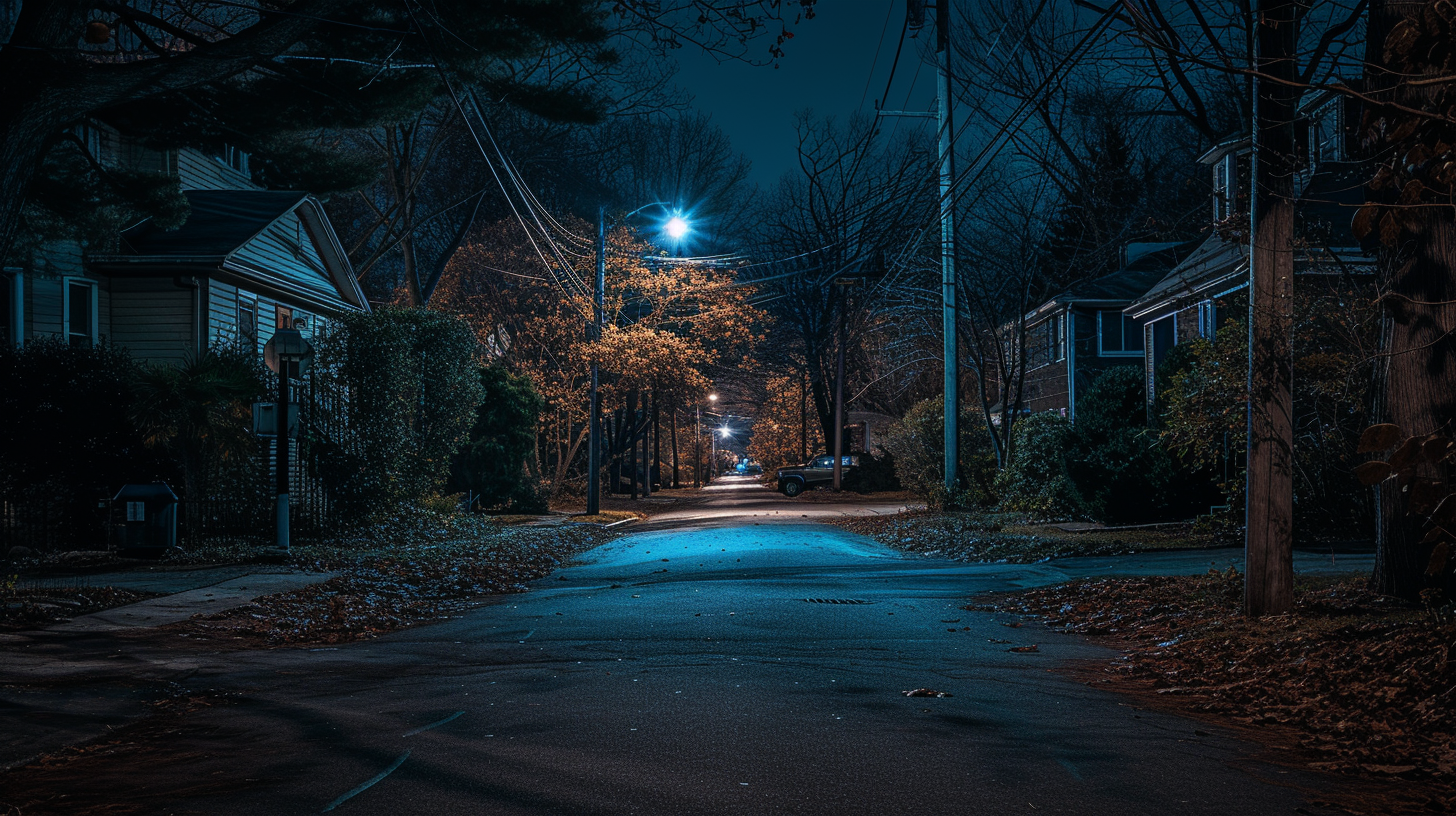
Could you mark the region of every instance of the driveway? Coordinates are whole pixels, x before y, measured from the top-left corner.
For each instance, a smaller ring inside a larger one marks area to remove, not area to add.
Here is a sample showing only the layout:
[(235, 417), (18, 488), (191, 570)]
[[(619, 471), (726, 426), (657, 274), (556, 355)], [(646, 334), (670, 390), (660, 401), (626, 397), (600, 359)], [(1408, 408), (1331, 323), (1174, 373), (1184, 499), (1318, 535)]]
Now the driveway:
[[(197, 655), (174, 681), (217, 702), (179, 718), (142, 749), (77, 771), (76, 791), (106, 790), (107, 801), (154, 813), (561, 814), (1240, 814), (1322, 813), (1309, 796), (1335, 784), (1328, 778), (1276, 764), (1263, 750), (1193, 721), (1140, 709), (1125, 698), (1084, 686), (1060, 671), (1072, 660), (1108, 660), (1111, 652), (1031, 624), (1009, 629), (1010, 618), (959, 609), (971, 595), (1111, 572), (1202, 572), (1227, 555), (1179, 552), (1174, 559), (1071, 559), (1039, 565), (969, 565), (909, 555), (791, 513), (855, 512), (852, 506), (793, 503), (723, 483), (722, 496), (669, 529), (648, 529), (617, 540), (521, 594), (449, 621), (335, 649)], [(949, 697), (905, 697), (902, 692), (922, 687)]]

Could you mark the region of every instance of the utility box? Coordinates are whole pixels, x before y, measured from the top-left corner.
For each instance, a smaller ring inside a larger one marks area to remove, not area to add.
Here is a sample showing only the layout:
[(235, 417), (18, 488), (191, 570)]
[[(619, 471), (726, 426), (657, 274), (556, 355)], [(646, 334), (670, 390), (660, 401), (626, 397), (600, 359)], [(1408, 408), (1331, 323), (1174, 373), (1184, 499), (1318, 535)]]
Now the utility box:
[(159, 557), (167, 551), (177, 546), (177, 497), (165, 483), (125, 485), (112, 500), (112, 526), (113, 546), (117, 551), (144, 557)]
[[(255, 436), (262, 438), (275, 437), (277, 432), (277, 403), (271, 402), (253, 403), (253, 432)], [(288, 433), (290, 438), (297, 438), (299, 421), (299, 404), (291, 401), (288, 406)]]

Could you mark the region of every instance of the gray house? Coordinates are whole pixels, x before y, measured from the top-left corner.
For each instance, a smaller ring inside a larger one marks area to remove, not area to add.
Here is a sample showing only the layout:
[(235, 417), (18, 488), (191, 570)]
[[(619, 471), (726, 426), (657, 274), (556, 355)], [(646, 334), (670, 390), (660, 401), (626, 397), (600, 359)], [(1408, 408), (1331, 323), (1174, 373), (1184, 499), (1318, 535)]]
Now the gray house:
[(182, 228), (164, 232), (146, 221), (125, 230), (107, 253), (88, 252), (73, 242), (55, 242), (43, 248), (25, 268), (6, 268), (0, 278), (0, 336), (17, 345), (42, 337), (57, 337), (74, 344), (95, 344), (104, 340), (127, 348), (140, 360), (176, 363), (219, 342), (243, 342), (260, 350), (275, 328), (302, 318), (310, 335), (339, 313), (369, 310), (345, 253), (319, 201), (303, 193), (260, 189), (248, 176), (247, 155), (229, 148), (214, 156), (194, 150), (148, 151), (102, 124), (82, 128), (83, 139), (98, 161), (109, 167), (143, 167), (177, 173), (192, 209)]

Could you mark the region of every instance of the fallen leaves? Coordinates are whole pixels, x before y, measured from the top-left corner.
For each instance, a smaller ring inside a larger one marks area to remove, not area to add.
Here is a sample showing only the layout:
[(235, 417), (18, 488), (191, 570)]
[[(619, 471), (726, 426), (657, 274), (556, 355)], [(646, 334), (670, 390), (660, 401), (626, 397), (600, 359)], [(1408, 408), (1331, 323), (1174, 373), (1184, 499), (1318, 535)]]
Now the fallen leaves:
[(1001, 598), (989, 608), (1040, 616), (1050, 627), (1111, 641), (1126, 653), (1106, 668), (1103, 683), (1153, 691), (1157, 697), (1177, 699), (1182, 708), (1253, 724), (1273, 724), (1292, 729), (1314, 768), (1354, 774), (1426, 780), (1443, 788), (1446, 806), (1456, 806), (1456, 662), (1451, 661), (1456, 628), (1439, 624), (1394, 600), (1369, 593), (1358, 579), (1299, 586), (1294, 613), (1255, 620), (1241, 615), (1242, 577), (1230, 571), (1202, 576), (1099, 579), (1080, 581)]
[(454, 535), (420, 536), (414, 544), (398, 544), (370, 551), (314, 550), (308, 568), (341, 573), (338, 577), (298, 590), (260, 598), (248, 604), (216, 614), (199, 616), (165, 628), (216, 645), (243, 647), (341, 643), (358, 640), (465, 611), (489, 595), (525, 591), (527, 582), (543, 577), (578, 554), (611, 538), (614, 534), (589, 525), (530, 527), (471, 524), (467, 521), (447, 530)]
[(902, 696), (909, 697), (921, 697), (948, 698), (953, 696), (952, 694), (927, 688), (917, 688), (915, 689), (901, 692)]
[(61, 582), (45, 581), (33, 585), (0, 583), (0, 631), (34, 628), (69, 620), (76, 616), (89, 614), (157, 597), (156, 593), (102, 586), (91, 586), (78, 582)]

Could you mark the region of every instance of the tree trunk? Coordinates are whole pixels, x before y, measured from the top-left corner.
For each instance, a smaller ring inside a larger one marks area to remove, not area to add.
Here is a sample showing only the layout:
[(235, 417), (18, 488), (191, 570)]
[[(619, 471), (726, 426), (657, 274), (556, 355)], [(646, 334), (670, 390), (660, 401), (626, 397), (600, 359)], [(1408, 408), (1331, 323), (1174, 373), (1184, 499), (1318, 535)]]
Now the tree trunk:
[(1265, 0), (1257, 12), (1257, 68), (1264, 77), (1255, 80), (1253, 182), (1251, 200), (1251, 248), (1248, 445), (1247, 472), (1245, 613), (1254, 617), (1287, 612), (1293, 601), (1292, 535), (1293, 436), (1292, 345), (1294, 186), (1295, 173), (1293, 123), (1297, 116), (1298, 91), (1294, 88), (1298, 9), (1295, 0)]
[(679, 458), (678, 435), (678, 411), (675, 405), (672, 411), (670, 435), (672, 470), (671, 486), (675, 489), (679, 487)]
[[(1376, 368), (1375, 420), (1399, 425), (1407, 434), (1420, 436), (1438, 432), (1450, 434), (1456, 415), (1456, 271), (1452, 253), (1456, 251), (1456, 221), (1449, 207), (1427, 207), (1407, 253), (1385, 253), (1388, 291), (1383, 299), (1384, 323), (1381, 364)], [(1420, 544), (1419, 521), (1411, 516), (1400, 480), (1390, 479), (1377, 487), (1377, 552), (1371, 584), (1375, 591), (1415, 601), (1426, 582), (1424, 571), (1430, 556), (1430, 546)], [(1419, 109), (1432, 108), (1431, 86), (1414, 88), (1400, 84), (1404, 76), (1384, 64), (1384, 43), (1393, 26), (1430, 8), (1430, 3), (1373, 0), (1369, 12), (1366, 73), (1370, 96)], [(1445, 73), (1434, 64), (1427, 71)], [(1376, 107), (1367, 116), (1380, 114)]]
[(652, 465), (649, 469), (647, 481), (650, 490), (654, 484), (654, 477), (660, 482), (661, 478), (661, 443), (660, 410), (658, 390), (654, 388), (652, 392), (652, 416), (651, 414), (653, 448)]

